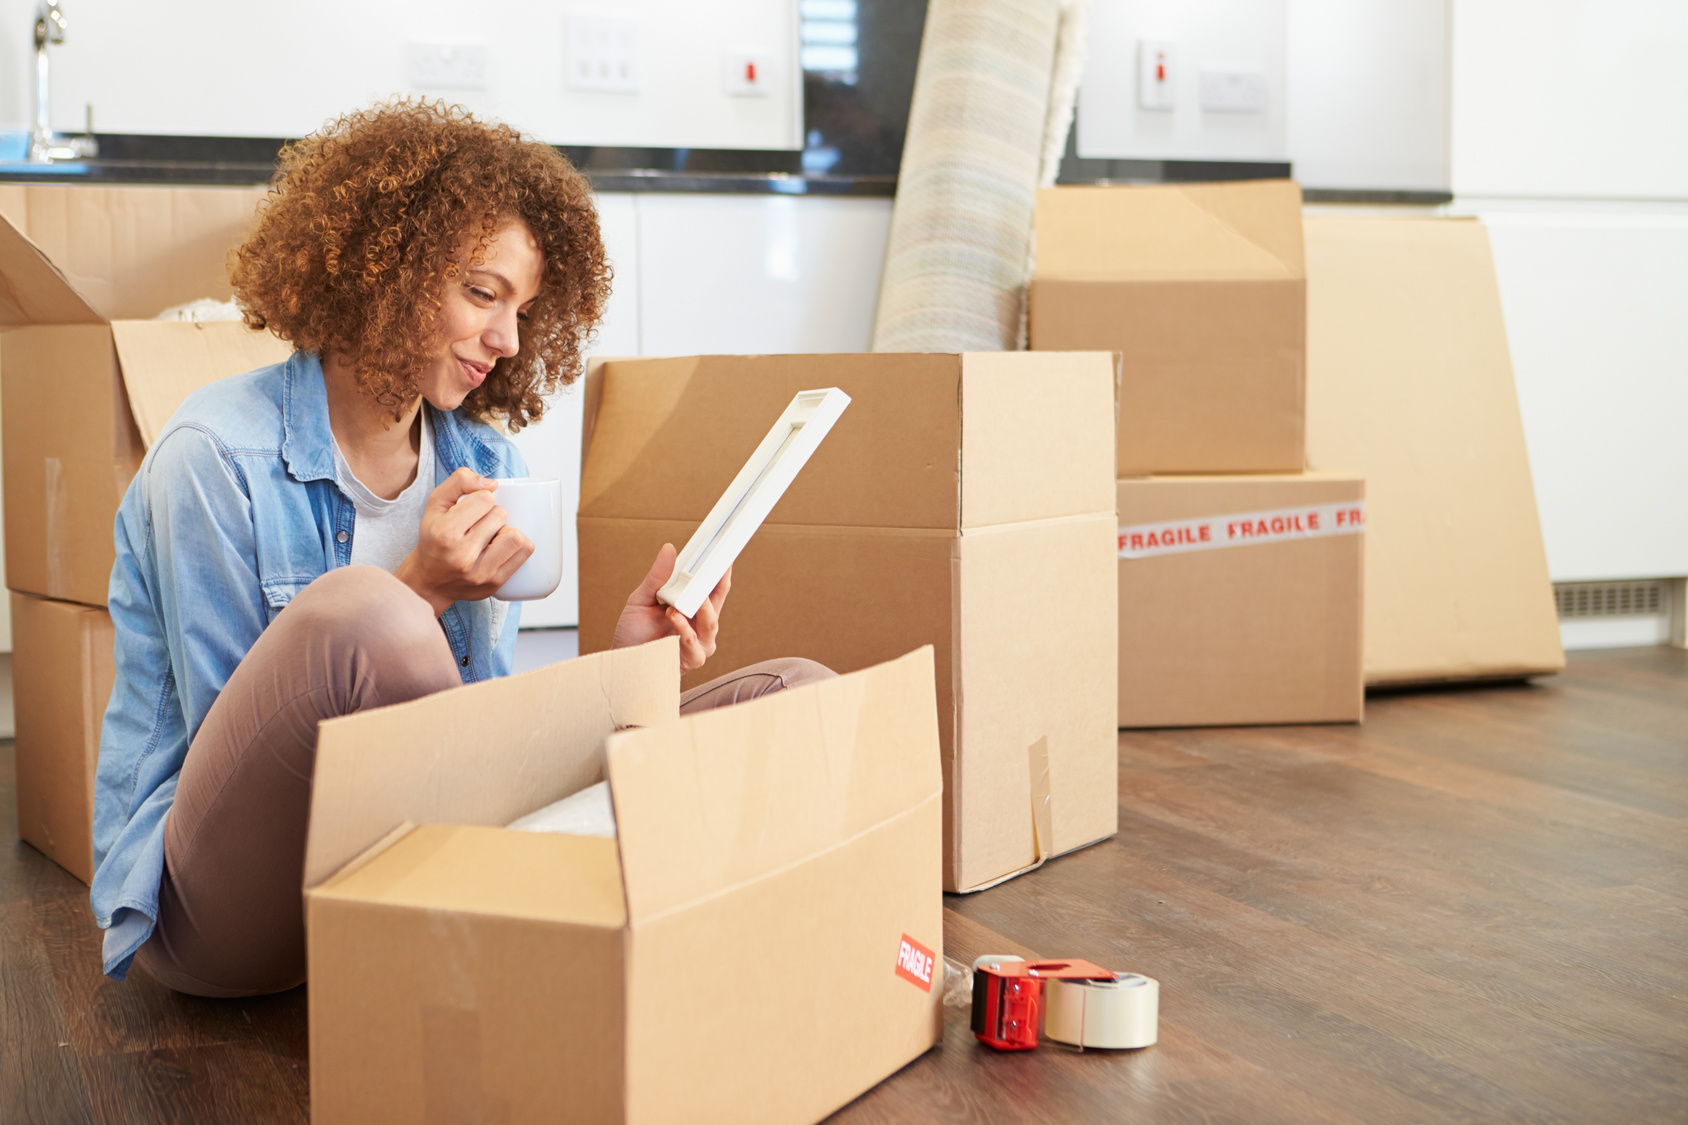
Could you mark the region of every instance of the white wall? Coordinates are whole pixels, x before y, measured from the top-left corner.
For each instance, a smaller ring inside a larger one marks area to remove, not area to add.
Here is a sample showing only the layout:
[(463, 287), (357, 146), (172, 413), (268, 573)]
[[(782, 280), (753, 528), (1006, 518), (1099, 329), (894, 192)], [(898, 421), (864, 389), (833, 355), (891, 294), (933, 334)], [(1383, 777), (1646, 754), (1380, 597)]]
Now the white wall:
[[(1098, 0), (1092, 10), (1088, 63), (1080, 94), (1077, 147), (1080, 156), (1098, 158), (1291, 160), (1299, 180), (1307, 187), (1445, 191), (1447, 186), (1447, 0)], [(1258, 71), (1267, 77), (1267, 109), (1260, 115), (1202, 111), (1199, 99), (1199, 71), (1205, 67)], [(1177, 105), (1170, 111), (1141, 109), (1137, 102), (1139, 40), (1174, 41)]]
[(1287, 152), (1298, 180), (1306, 187), (1438, 191), (1448, 189), (1447, 120), (1447, 48), (1448, 0), (1287, 0)]
[(1457, 195), (1605, 199), (1680, 199), (1688, 197), (1688, 4), (1680, 0), (1454, 0), (1451, 37), (1452, 145), (1453, 187)]
[[(1285, 0), (1094, 0), (1089, 19), (1088, 60), (1079, 93), (1077, 152), (1082, 158), (1285, 159), (1286, 86), (1285, 81)], [(1257, 113), (1203, 111), (1199, 95), (1199, 72), (1205, 68), (1259, 73), (1266, 78), (1266, 109)], [(1175, 106), (1169, 110), (1138, 108), (1138, 44), (1140, 40), (1173, 41)]]
[[(434, 0), (296, 0), (286, 5), (231, 3), (194, 6), (155, 0), (63, 0), (69, 27), (65, 44), (52, 50), (53, 122), (56, 129), (82, 129), (85, 105), (92, 103), (96, 128), (102, 132), (250, 136), (302, 136), (341, 112), (399, 93), (423, 93), (457, 102), (556, 144), (785, 149), (801, 147), (801, 77), (797, 68), (795, 0), (506, 0), (496, 5)], [(564, 88), (564, 19), (575, 12), (636, 18), (642, 76), (638, 93), (577, 92)], [(31, 28), (36, 0), (0, 0), (0, 128), (26, 128), (33, 118)], [(415, 43), (483, 46), (488, 54), (486, 90), (422, 89), (408, 82), (404, 49)], [(768, 97), (730, 97), (723, 81), (723, 56), (731, 51), (759, 54), (771, 72)]]

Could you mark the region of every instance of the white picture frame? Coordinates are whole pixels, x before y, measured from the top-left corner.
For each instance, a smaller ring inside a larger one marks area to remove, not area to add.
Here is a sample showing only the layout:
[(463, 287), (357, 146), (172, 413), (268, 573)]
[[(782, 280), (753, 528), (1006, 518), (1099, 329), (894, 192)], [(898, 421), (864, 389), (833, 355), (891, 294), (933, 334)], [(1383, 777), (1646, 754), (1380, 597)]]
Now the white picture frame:
[(835, 387), (798, 392), (678, 555), (674, 572), (657, 594), (658, 600), (679, 610), (687, 618), (693, 617), (851, 401), (843, 391)]

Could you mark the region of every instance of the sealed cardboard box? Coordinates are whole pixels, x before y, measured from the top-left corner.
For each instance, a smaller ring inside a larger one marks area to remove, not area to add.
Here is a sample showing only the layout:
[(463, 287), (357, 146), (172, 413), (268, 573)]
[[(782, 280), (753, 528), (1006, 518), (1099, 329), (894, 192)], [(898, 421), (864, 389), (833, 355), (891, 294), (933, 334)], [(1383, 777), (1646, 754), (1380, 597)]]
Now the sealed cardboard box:
[[(929, 1048), (941, 1034), (940, 778), (931, 650), (922, 650), (846, 677), (679, 720), (675, 640), (595, 655), (322, 724), (306, 863), (312, 1118), (315, 1122), (808, 1122), (820, 1119)], [(499, 826), (607, 775), (618, 829), (616, 839), (520, 832)]]
[(1287, 180), (1249, 183), (1057, 188), (1040, 190), (1035, 213), (1036, 257), (1029, 299), (1030, 346), (1037, 350), (1107, 350), (1121, 353), (1117, 476), (1219, 472), (1298, 472), (1304, 467), (1303, 430), (1306, 301), (1299, 186)]
[(12, 593), (10, 597), (13, 646), (12, 664), (18, 828), (20, 837), (86, 883), (93, 877), (91, 829), (95, 776), (102, 719), (115, 680), (113, 625), (106, 610)]
[(234, 323), (193, 324), (150, 320), (168, 307), (205, 297), (229, 297), (226, 257), (249, 227), (260, 189), (41, 186), (9, 191), (0, 223), (0, 393), (3, 397), (6, 579), (11, 590), (103, 606), (114, 558), (112, 527), (118, 504), (148, 445), (187, 394), (210, 381), (276, 362), (288, 353), (287, 344)]
[(589, 372), (579, 530), (581, 651), (608, 648), (617, 615), (665, 541), (683, 545), (797, 391), (838, 386), (852, 402), (737, 561), (715, 656), (687, 687), (760, 660), (796, 655), (851, 672), (926, 643), (935, 647), (946, 788), (945, 887), (974, 890), (1117, 830), (1117, 772), (1112, 357), (1105, 354), (977, 353), (718, 357), (608, 361)]
[(1288, 475), (1157, 477), (1121, 480), (1118, 484), (1120, 645), (1119, 726), (1144, 727), (1360, 721), (1365, 687), (1361, 672), (1361, 591), (1365, 520), (1365, 483), (1356, 476), (1316, 473)]
[(1368, 494), (1364, 668), (1368, 684), (1527, 676), (1559, 671), (1564, 660), (1490, 247), (1481, 222), (1455, 219), (1356, 219), (1310, 217), (1306, 223), (1309, 283), (1308, 454), (1311, 465), (1363, 474)]

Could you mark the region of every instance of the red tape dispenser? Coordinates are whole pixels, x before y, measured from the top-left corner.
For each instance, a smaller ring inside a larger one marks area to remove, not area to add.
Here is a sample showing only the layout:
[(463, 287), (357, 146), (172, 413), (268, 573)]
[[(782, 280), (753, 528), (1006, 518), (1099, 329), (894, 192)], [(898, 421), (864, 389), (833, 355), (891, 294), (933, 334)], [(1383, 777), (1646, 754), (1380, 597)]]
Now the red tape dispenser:
[(978, 1040), (998, 1050), (1029, 1050), (1037, 1047), (1043, 1012), (1045, 982), (1049, 980), (1081, 980), (1114, 981), (1119, 975), (1082, 959), (1028, 962), (1016, 957), (1001, 955), (987, 955), (974, 962), (971, 1027)]

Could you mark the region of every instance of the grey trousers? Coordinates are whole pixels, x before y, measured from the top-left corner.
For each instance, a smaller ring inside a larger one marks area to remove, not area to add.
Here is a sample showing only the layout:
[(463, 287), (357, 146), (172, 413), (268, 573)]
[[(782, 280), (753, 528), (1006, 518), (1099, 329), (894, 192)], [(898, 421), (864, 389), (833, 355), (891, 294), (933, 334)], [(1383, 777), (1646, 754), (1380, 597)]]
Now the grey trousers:
[[(311, 584), (271, 623), (236, 669), (191, 743), (165, 825), (165, 864), (156, 930), (135, 957), (135, 965), (171, 989), (196, 995), (224, 997), (275, 992), (295, 987), (306, 978), (302, 877), (318, 721), (404, 701), (461, 684), (457, 663), (427, 604), (393, 576), (372, 566), (331, 570)], [(786, 659), (746, 667), (683, 694), (682, 714), (728, 705), (835, 675), (812, 660)]]

